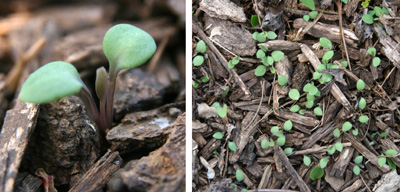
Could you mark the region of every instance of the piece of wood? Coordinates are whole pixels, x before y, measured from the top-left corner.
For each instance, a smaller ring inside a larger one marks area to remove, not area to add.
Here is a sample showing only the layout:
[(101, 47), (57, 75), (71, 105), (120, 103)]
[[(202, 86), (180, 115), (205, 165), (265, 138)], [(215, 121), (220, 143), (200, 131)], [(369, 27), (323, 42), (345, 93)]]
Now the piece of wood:
[(283, 164), (290, 173), (292, 177), (295, 181), (302, 192), (311, 192), (311, 191), (300, 175), (299, 175), (293, 167), (288, 158), (281, 148), (276, 143), (274, 146), (274, 150), (277, 154), (281, 160)]
[[(390, 149), (393, 149), (397, 151), (399, 154), (400, 150), (395, 143), (391, 140), (387, 138), (383, 139), (381, 139), (381, 143), (385, 152), (386, 150)], [(395, 162), (396, 166), (400, 167), (400, 157), (398, 156), (394, 157), (390, 157), (390, 160), (391, 158), (394, 164)]]
[(244, 177), (244, 181), (243, 181), (248, 187), (253, 188), (254, 184), (246, 174), (237, 163), (234, 163), (233, 166), (235, 170), (239, 170), (243, 173)]
[[(331, 94), (342, 104), (347, 111), (354, 111), (350, 103), (340, 89), (334, 82), (330, 90)], [(309, 60), (315, 70), (317, 71), (317, 66), (321, 64), (321, 63), (318, 58), (307, 45), (303, 44), (301, 46), (302, 53), (303, 52)]]
[(398, 43), (392, 39), (389, 35), (387, 35), (384, 31), (378, 24), (379, 23), (375, 23), (373, 26), (373, 30), (374, 30), (379, 39), (379, 42), (383, 45), (382, 47), (386, 57), (390, 60), (393, 65), (399, 69), (400, 69), (400, 53)]
[(329, 134), (337, 127), (340, 127), (332, 122), (329, 122), (320, 127), (310, 136), (308, 141), (307, 141), (303, 144), (302, 149), (307, 149), (309, 148), (316, 143), (316, 142), (325, 137)]
[(274, 114), (279, 117), (290, 120), (295, 123), (310, 127), (314, 127), (318, 125), (320, 122), (320, 121), (311, 117), (309, 117), (288, 111), (284, 110), (280, 110), (278, 111), (274, 111)]
[(12, 192), (13, 190), (15, 180), (17, 176), (18, 170), (20, 166), (24, 152), (27, 146), (29, 138), (35, 127), (38, 111), (38, 105), (33, 104), (29, 104), (23, 103), (18, 100), (16, 106), (12, 109), (7, 112), (3, 126), (0, 135), (0, 191), (7, 192)]
[(342, 178), (343, 177), (347, 167), (348, 166), (350, 161), (352, 158), (354, 150), (355, 149), (351, 147), (347, 147), (340, 153), (340, 157), (339, 158), (335, 163), (332, 168), (329, 174), (338, 178)]
[(264, 170), (261, 180), (257, 189), (264, 189), (268, 183), (270, 179), (272, 174), (272, 170), (271, 165), (266, 165), (264, 169)]
[(114, 172), (118, 170), (122, 164), (122, 159), (117, 151), (115, 152), (109, 151), (101, 157), (82, 177), (68, 192), (77, 192), (84, 191), (91, 192), (100, 191), (107, 183), (110, 179)]
[(258, 47), (264, 46), (270, 50), (275, 50), (288, 51), (299, 50), (300, 48), (300, 43), (290, 41), (282, 40), (270, 40), (264, 43), (260, 43), (259, 42)]

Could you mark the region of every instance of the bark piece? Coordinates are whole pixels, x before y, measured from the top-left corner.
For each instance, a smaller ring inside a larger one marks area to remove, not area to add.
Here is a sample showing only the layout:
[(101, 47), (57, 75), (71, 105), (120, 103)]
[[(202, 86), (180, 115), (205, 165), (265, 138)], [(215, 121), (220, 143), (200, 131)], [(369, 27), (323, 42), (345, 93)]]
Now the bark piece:
[(23, 164), (23, 168), (31, 172), (35, 171), (39, 168), (43, 168), (50, 175), (54, 176), (54, 182), (56, 186), (68, 184), (73, 185), (78, 182), (81, 177), (95, 162), (99, 154), (99, 136), (96, 130), (94, 123), (90, 120), (86, 114), (80, 99), (74, 95), (49, 104), (40, 105), (40, 111), (37, 122), (37, 128), (30, 139), (28, 147), (24, 156)]
[(319, 127), (317, 131), (316, 131), (310, 136), (308, 141), (303, 144), (302, 149), (306, 149), (311, 147), (313, 145), (318, 141), (326, 136), (332, 132), (335, 128), (335, 127), (339, 127), (330, 121), (329, 123), (327, 123), (321, 127)]
[(326, 169), (327, 174), (324, 175), (324, 178), (327, 183), (329, 183), (330, 186), (336, 191), (340, 191), (340, 190), (345, 183), (345, 181), (343, 179), (337, 178), (327, 173), (331, 172), (330, 167), (329, 167), (327, 168)]
[[(397, 151), (398, 153), (400, 150), (397, 146), (392, 140), (385, 138), (386, 139), (382, 139), (381, 142), (382, 145), (384, 150), (385, 151), (389, 149), (393, 149)], [(396, 166), (400, 167), (400, 157), (398, 156), (394, 157), (390, 157), (396, 165)]]
[(31, 104), (27, 104), (17, 101), (16, 107), (8, 111), (5, 118), (3, 126), (1, 130), (0, 145), (0, 153), (3, 155), (0, 155), (0, 191), (8, 192), (12, 192), (17, 175), (19, 167), (20, 167), (24, 152), (27, 146), (29, 137), (30, 137), (35, 127), (38, 110), (38, 105)]
[(381, 179), (377, 182), (373, 189), (373, 191), (378, 192), (396, 192), (400, 187), (400, 177), (395, 170), (392, 171), (383, 175)]
[(257, 189), (262, 189), (266, 188), (266, 186), (269, 182), (272, 172), (272, 170), (271, 165), (266, 165), (264, 169), (264, 170), (261, 180)]
[(300, 43), (290, 41), (282, 40), (271, 40), (264, 43), (260, 43), (259, 42), (258, 47), (264, 46), (270, 50), (276, 50), (287, 51), (291, 51), (300, 49)]
[(6, 111), (8, 107), (8, 100), (6, 96), (8, 95), (5, 80), (5, 76), (2, 74), (0, 74), (0, 125), (3, 125), (4, 116)]
[(373, 28), (376, 34), (379, 38), (379, 42), (383, 45), (383, 50), (386, 56), (393, 64), (396, 68), (400, 69), (400, 48), (398, 47), (398, 43), (395, 41), (381, 29), (377, 23), (376, 22), (373, 26)]
[(240, 56), (251, 56), (255, 54), (257, 50), (256, 49), (256, 41), (252, 38), (252, 34), (248, 30), (244, 29), (229, 21), (222, 20), (205, 16), (205, 25), (211, 27), (206, 31), (208, 34), (210, 39), (232, 52)]
[(31, 174), (25, 172), (23, 173), (18, 173), (17, 179), (16, 179), (14, 187), (15, 188), (14, 192), (28, 192), (26, 191), (33, 192), (39, 192), (41, 191), (41, 187), (43, 183), (42, 180), (37, 177), (31, 175)]
[(295, 123), (310, 127), (313, 127), (317, 126), (320, 122), (320, 121), (311, 117), (309, 117), (288, 111), (274, 111), (274, 114), (279, 117), (290, 120)]
[(213, 151), (220, 147), (221, 144), (221, 140), (218, 140), (214, 138), (212, 140), (208, 141), (207, 145), (204, 148), (203, 147), (199, 153), (200, 156), (204, 157), (205, 160), (206, 158), (206, 160), (210, 158), (213, 153)]
[(241, 123), (241, 127), (240, 132), (235, 142), (237, 146), (237, 148), (236, 152), (232, 152), (232, 154), (229, 158), (230, 163), (234, 163), (238, 161), (240, 156), (248, 143), (251, 141), (258, 127), (259, 126), (255, 123), (260, 119), (259, 115), (254, 112), (248, 112)]
[(231, 1), (229, 0), (216, 0), (218, 1), (210, 0), (202, 0), (200, 3), (200, 9), (210, 16), (213, 17), (225, 20), (229, 19), (235, 22), (239, 22), (243, 23), (247, 21), (246, 16), (242, 8)]
[(160, 82), (161, 79), (157, 78), (156, 74), (144, 72), (138, 68), (120, 72), (117, 78), (116, 83), (116, 87), (114, 97), (114, 119), (122, 119), (125, 114), (140, 111), (152, 109), (163, 104), (164, 97), (170, 94), (177, 94), (178, 90), (177, 85), (179, 80), (177, 78), (174, 74), (179, 74), (176, 69), (167, 67), (163, 69), (165, 69), (169, 71), (171, 75), (168, 79), (169, 81)]
[(93, 191), (100, 191), (104, 187), (111, 177), (113, 173), (117, 171), (120, 167), (122, 163), (122, 158), (120, 157), (118, 152), (112, 152), (110, 150), (100, 158), (82, 177), (77, 184), (74, 185), (68, 192)]
[(292, 79), (292, 88), (299, 90), (302, 90), (303, 88), (303, 86), (308, 78), (308, 76), (310, 72), (307, 66), (307, 64), (303, 63), (298, 63), (294, 69)]
[(176, 116), (174, 116), (168, 113), (170, 108), (169, 105), (152, 110), (137, 112), (128, 114), (124, 117), (119, 125), (111, 129), (107, 134), (106, 139), (112, 144), (114, 148), (119, 150), (121, 154), (124, 154), (142, 149), (152, 150), (156, 149), (160, 147), (164, 144), (174, 127), (174, 121), (176, 120)]
[(363, 186), (363, 183), (361, 179), (357, 179), (352, 185), (344, 189), (343, 188), (343, 192), (349, 192), (358, 191), (356, 190)]
[(163, 192), (172, 191), (183, 192), (185, 189), (185, 125), (185, 114), (178, 117), (175, 123), (174, 129), (171, 133), (166, 143), (160, 148), (150, 153), (149, 155), (138, 160), (134, 160), (128, 163), (124, 168), (124, 169), (113, 176), (113, 180), (118, 184), (113, 191), (136, 191)]
[[(307, 31), (307, 34), (311, 35), (318, 38), (325, 37), (332, 41), (340, 44), (341, 41), (340, 36), (340, 30), (338, 26), (334, 25), (330, 25), (318, 22), (311, 28), (311, 29)], [(356, 48), (357, 46), (358, 37), (351, 31), (347, 29), (343, 28), (344, 35), (346, 43), (348, 44), (352, 47)], [(310, 22), (308, 22), (301, 18), (297, 18), (299, 19), (295, 19), (293, 23), (293, 27), (297, 29), (306, 27)]]
[(331, 176), (333, 176), (339, 178), (343, 178), (345, 172), (347, 167), (348, 167), (349, 163), (352, 158), (354, 150), (354, 148), (348, 147), (349, 148), (345, 148), (340, 154), (340, 156), (339, 158), (335, 163), (332, 168), (329, 174)]

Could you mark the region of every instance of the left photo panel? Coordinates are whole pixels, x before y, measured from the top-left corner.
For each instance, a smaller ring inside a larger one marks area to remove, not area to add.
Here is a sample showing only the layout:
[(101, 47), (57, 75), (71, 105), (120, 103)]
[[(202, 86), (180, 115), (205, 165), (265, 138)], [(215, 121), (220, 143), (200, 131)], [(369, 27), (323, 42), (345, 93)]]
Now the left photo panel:
[(185, 183), (186, 106), (185, 71), (185, 0), (154, 1), (150, 0), (88, 0), (84, 1), (50, 0), (13, 0), (0, 2), (0, 192), (29, 191), (39, 192), (44, 191), (98, 192), (171, 191), (183, 192), (186, 188)]

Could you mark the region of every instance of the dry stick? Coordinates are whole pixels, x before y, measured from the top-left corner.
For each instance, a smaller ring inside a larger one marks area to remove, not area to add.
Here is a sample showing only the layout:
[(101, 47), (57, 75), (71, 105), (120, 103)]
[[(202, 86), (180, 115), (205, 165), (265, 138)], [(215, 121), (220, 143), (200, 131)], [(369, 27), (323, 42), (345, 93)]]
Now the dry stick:
[[(291, 156), (300, 155), (304, 155), (313, 153), (317, 153), (326, 152), (326, 151), (328, 147), (326, 146), (321, 146), (323, 147), (318, 147), (312, 148), (296, 151), (291, 154)], [(342, 143), (343, 147), (347, 147), (351, 146), (351, 143)]]
[(170, 38), (171, 34), (164, 36), (164, 38), (162, 38), (161, 42), (156, 52), (150, 61), (147, 67), (146, 71), (151, 73), (152, 71), (153, 73), (156, 68), (158, 63), (161, 63), (158, 61), (160, 61), (162, 54), (163, 53)]
[[(247, 129), (253, 122), (258, 114), (260, 108), (263, 100), (264, 92), (264, 87), (265, 83), (264, 85), (265, 81), (263, 80), (262, 79), (261, 84), (262, 91), (261, 94), (262, 94), (261, 97), (258, 107), (256, 111), (256, 112), (253, 117), (250, 121), (249, 124), (243, 129)], [(260, 129), (259, 131), (261, 132)]]
[[(335, 98), (342, 104), (347, 111), (353, 111), (353, 110), (350, 103), (340, 89), (334, 82), (332, 86), (332, 87), (330, 90), (330, 91)], [(304, 44), (300, 45), (300, 46), (303, 53), (308, 59), (310, 63), (311, 63), (315, 70), (317, 70), (317, 66), (321, 64), (321, 63), (318, 58), (315, 54), (307, 45)]]
[[(351, 67), (351, 66), (348, 54), (347, 47), (345, 40), (343, 29), (342, 22), (342, 5), (340, 0), (338, 1), (336, 1), (338, 9), (339, 21), (340, 34), (342, 41), (341, 40), (342, 48), (343, 49), (344, 49), (346, 56), (346, 57), (350, 71), (352, 70)], [(342, 59), (343, 57), (343, 50), (342, 52)]]
[(245, 96), (250, 96), (250, 92), (240, 77), (236, 72), (236, 71), (227, 67), (228, 63), (228, 62), (215, 46), (214, 46), (212, 42), (200, 28), (197, 23), (194, 23), (193, 26), (194, 31), (193, 32), (198, 34), (202, 40), (204, 40), (207, 45), (209, 46), (210, 50), (214, 52), (218, 58), (219, 60), (225, 68), (233, 77), (235, 81), (241, 89), (245, 94)]
[(21, 75), (21, 74), (27, 63), (37, 55), (47, 41), (43, 38), (41, 38), (32, 45), (26, 53), (25, 53), (20, 57), (18, 59), (15, 66), (13, 67), (9, 73), (6, 78), (6, 83), (7, 87), (10, 92), (15, 92), (17, 88)]
[[(343, 67), (338, 61), (334, 61), (334, 64), (338, 65), (340, 69), (342, 69), (346, 75), (350, 77), (352, 79), (357, 82), (360, 78), (359, 78), (353, 73), (349, 70)], [(365, 83), (365, 88), (368, 90), (372, 89), (366, 84)]]
[(307, 32), (316, 24), (323, 14), (323, 12), (320, 12), (316, 18), (315, 18), (313, 22), (308, 24), (304, 29), (303, 31), (303, 29), (299, 29), (298, 33), (296, 35), (295, 40), (296, 40), (300, 41)]
[(274, 146), (274, 150), (277, 154), (281, 160), (284, 165), (291, 174), (293, 179), (295, 180), (298, 186), (302, 192), (311, 192), (307, 185), (299, 174), (298, 174), (289, 161), (288, 157), (286, 155), (281, 148), (276, 143)]

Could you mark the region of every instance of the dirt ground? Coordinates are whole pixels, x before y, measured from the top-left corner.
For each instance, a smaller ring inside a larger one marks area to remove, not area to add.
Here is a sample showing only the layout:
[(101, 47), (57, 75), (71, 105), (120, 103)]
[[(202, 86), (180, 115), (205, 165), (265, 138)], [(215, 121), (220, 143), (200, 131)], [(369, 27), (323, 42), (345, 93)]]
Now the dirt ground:
[(399, 91), (400, 85), (400, 63), (399, 2), (390, 0), (375, 1), (351, 0), (347, 1), (331, 0), (314, 1), (278, 0), (267, 1), (253, 0), (223, 0), (219, 1), (203, 0), (193, 0), (192, 5), (193, 16), (192, 51), (193, 112), (192, 191), (398, 191), (400, 178), (398, 174), (400, 163), (399, 153), (400, 131)]

